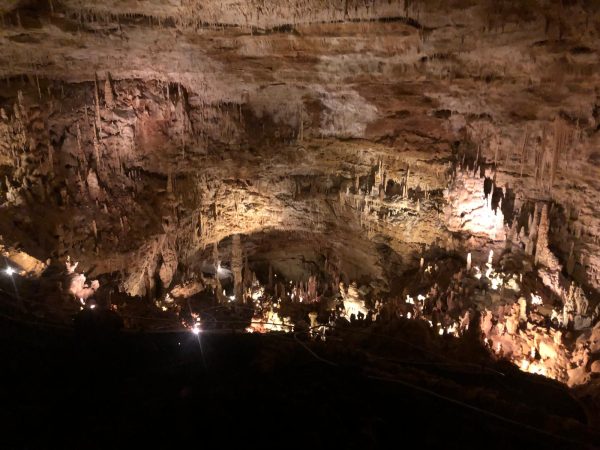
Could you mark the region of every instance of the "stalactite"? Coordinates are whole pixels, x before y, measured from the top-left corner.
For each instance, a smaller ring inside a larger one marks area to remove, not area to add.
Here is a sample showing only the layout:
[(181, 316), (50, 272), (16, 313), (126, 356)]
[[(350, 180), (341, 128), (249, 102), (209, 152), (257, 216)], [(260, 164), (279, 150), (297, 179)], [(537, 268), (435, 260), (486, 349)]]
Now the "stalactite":
[(112, 82), (111, 77), (109, 72), (107, 72), (105, 81), (104, 86), (104, 97), (106, 106), (108, 109), (112, 109), (115, 105), (114, 100), (114, 96)]
[(518, 234), (517, 229), (518, 225), (516, 216), (514, 217), (510, 228), (506, 238), (506, 248), (510, 248), (511, 247), (513, 243), (518, 243)]
[(573, 273), (574, 268), (575, 264), (575, 258), (574, 247), (575, 243), (576, 242), (572, 241), (570, 247), (569, 255), (568, 258), (566, 268), (568, 275), (572, 275)]
[(529, 133), (528, 129), (526, 126), (524, 133), (523, 140), (521, 146), (521, 157), (520, 174), (520, 178), (524, 177), (523, 176), (523, 173), (524, 167), (526, 163), (526, 152), (527, 146), (526, 148)]
[(99, 91), (97, 74), (95, 72), (94, 74), (94, 90), (95, 112), (95, 117), (96, 127), (99, 131), (101, 128), (101, 121), (100, 108)]
[(53, 147), (49, 139), (48, 139), (46, 144), (48, 153), (48, 166), (49, 172), (53, 174), (54, 172), (54, 159), (53, 155), (54, 151)]
[(403, 197), (404, 199), (408, 198), (408, 194), (409, 190), (408, 189), (410, 173), (410, 166), (408, 166), (406, 170), (405, 178), (404, 182), (403, 191)]
[(215, 271), (215, 274), (220, 264), (219, 256), (218, 243), (219, 242), (214, 242), (213, 244), (212, 255), (213, 263)]
[(38, 97), (41, 101), (42, 97), (41, 91), (38, 74), (36, 72), (35, 78), (36, 82), (36, 86), (38, 94)]
[(540, 204), (536, 202), (534, 213), (530, 216), (528, 230), (529, 228), (528, 238), (526, 243), (525, 252), (529, 255), (534, 255), (535, 247), (537, 240), (539, 220), (539, 208)]
[(303, 142), (304, 138), (304, 119), (303, 114), (304, 116), (303, 109), (303, 104), (300, 104), (299, 109), (298, 115), (299, 117), (299, 127), (298, 138), (298, 142)]
[(84, 162), (85, 160), (85, 155), (82, 148), (81, 135), (81, 131), (79, 122), (77, 122), (76, 127), (76, 138), (78, 151), (78, 155), (77, 155), (80, 162)]
[(549, 185), (550, 191), (554, 185), (556, 174), (558, 168), (558, 164), (559, 158), (561, 154), (565, 149), (567, 144), (568, 130), (564, 122), (559, 119), (555, 119), (554, 126), (554, 142)]
[(494, 151), (494, 167), (497, 167), (498, 161), (498, 157), (500, 146), (500, 142), (497, 130), (494, 134), (492, 142), (493, 147)]
[(96, 124), (94, 123), (93, 133), (93, 137), (94, 155), (97, 169), (100, 170), (101, 166), (100, 153), (100, 145), (98, 137), (98, 129), (96, 128)]
[(28, 120), (27, 119), (27, 111), (25, 107), (24, 100), (24, 96), (22, 91), (18, 89), (17, 96), (17, 104), (18, 108), (15, 108), (15, 111), (14, 111), (16, 119), (20, 122)]
[(169, 193), (173, 193), (173, 189), (172, 172), (170, 168), (167, 175), (166, 192)]

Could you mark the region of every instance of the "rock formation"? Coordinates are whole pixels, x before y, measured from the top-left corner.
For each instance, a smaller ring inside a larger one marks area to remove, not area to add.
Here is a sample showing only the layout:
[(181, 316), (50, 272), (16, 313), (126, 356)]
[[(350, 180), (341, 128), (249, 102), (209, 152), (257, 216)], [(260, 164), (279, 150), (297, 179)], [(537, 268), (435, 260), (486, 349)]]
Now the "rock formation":
[[(100, 300), (123, 313), (174, 314), (165, 319), (198, 332), (207, 319), (185, 302), (214, 302), (210, 308), (252, 311), (244, 319), (252, 332), (281, 331), (348, 318), (424, 321), (437, 336), (464, 336), (477, 322), (492, 353), (509, 359), (523, 369), (573, 384), (588, 382), (598, 357), (589, 351), (598, 317), (600, 282), (600, 137), (598, 36), (600, 12), (593, 2), (513, 1), (454, 2), (393, 0), (185, 1), (164, 2), (63, 0), (47, 2), (0, 2), (0, 242), (9, 266), (32, 283), (27, 292), (35, 297), (38, 282), (55, 295), (45, 305), (64, 321), (63, 296)], [(64, 267), (73, 257), (81, 274)], [(562, 339), (564, 329), (576, 333), (573, 340)], [(103, 281), (86, 285), (86, 277)]]

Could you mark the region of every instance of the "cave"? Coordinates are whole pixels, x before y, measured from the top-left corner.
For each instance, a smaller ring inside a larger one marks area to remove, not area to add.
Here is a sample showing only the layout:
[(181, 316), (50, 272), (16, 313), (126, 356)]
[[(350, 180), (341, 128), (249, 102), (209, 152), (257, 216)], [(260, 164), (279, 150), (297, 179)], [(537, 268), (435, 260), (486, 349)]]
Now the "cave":
[(600, 201), (600, 2), (591, 0), (0, 0), (0, 231), (1, 441), (6, 449), (57, 448), (94, 449), (192, 445), (213, 448), (400, 448), (600, 448)]

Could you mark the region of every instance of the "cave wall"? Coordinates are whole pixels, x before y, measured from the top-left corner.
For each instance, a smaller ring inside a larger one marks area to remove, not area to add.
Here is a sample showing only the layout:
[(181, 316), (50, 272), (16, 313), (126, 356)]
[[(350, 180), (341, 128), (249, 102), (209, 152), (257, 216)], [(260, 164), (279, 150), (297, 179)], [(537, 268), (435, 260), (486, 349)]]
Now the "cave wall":
[(494, 187), (514, 196), (515, 213), (538, 201), (552, 203), (550, 247), (579, 283), (600, 288), (598, 249), (598, 39), (600, 16), (595, 2), (354, 1), (134, 2), (65, 1), (1, 3), (0, 54), (0, 156), (2, 213), (0, 231), (6, 244), (17, 245), (40, 259), (73, 257), (91, 274), (121, 273), (121, 289), (133, 295), (144, 295), (159, 278), (167, 286), (179, 267), (192, 267), (206, 249), (233, 234), (251, 235), (268, 231), (320, 235), (315, 252), (357, 263), (351, 273), (384, 280), (390, 272), (378, 249), (389, 246), (406, 268), (417, 264), (424, 249), (435, 245), (463, 252), (503, 238), (501, 224), (512, 227), (511, 210), (499, 217), (483, 197), (483, 174), (494, 179)]

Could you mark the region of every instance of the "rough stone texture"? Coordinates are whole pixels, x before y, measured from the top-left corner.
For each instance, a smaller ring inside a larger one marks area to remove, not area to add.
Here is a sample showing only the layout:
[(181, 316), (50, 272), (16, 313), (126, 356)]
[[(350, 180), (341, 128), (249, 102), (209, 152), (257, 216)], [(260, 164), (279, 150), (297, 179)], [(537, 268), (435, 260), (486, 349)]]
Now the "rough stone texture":
[[(366, 276), (386, 290), (393, 274), (417, 264), (424, 249), (433, 245), (465, 252), (504, 234), (496, 220), (526, 228), (533, 203), (549, 203), (549, 246), (564, 267), (571, 256), (573, 278), (587, 289), (600, 288), (598, 173), (598, 55), (599, 11), (595, 2), (397, 1), (205, 1), (66, 1), (1, 3), (0, 98), (4, 110), (0, 125), (0, 162), (5, 180), (0, 198), (3, 210), (0, 232), (8, 245), (17, 244), (38, 259), (72, 257), (93, 275), (120, 273), (120, 288), (132, 295), (144, 295), (157, 287), (168, 287), (178, 272), (198, 271), (212, 244), (241, 233), (246, 256), (269, 259), (265, 252), (282, 260), (290, 233), (299, 244), (284, 256), (295, 261), (279, 266), (290, 271), (302, 261), (334, 261), (346, 282)], [(460, 208), (452, 209), (453, 163), (494, 180), (489, 199), (477, 198), (483, 177), (471, 180), (475, 219), (490, 216), (495, 224), (465, 219)], [(284, 239), (269, 249), (258, 243), (264, 235)]]
[[(1, 312), (69, 321), (80, 308), (117, 309), (128, 329), (187, 327), (197, 334), (210, 319), (231, 321), (229, 301), (252, 301), (255, 309), (242, 308), (253, 332), (284, 331), (329, 323), (335, 313), (359, 317), (387, 324), (411, 318), (417, 343), (471, 334), (478, 344), (483, 335), (489, 352), (518, 365), (521, 370), (550, 377), (576, 387), (590, 411), (600, 411), (598, 356), (600, 349), (600, 242), (600, 99), (600, 5), (592, 0), (401, 0), (148, 0), (86, 0), (0, 1), (0, 249), (19, 272), (14, 278), (0, 277)], [(476, 353), (473, 349), (457, 352), (466, 361)], [(325, 337), (325, 326), (310, 335)]]

